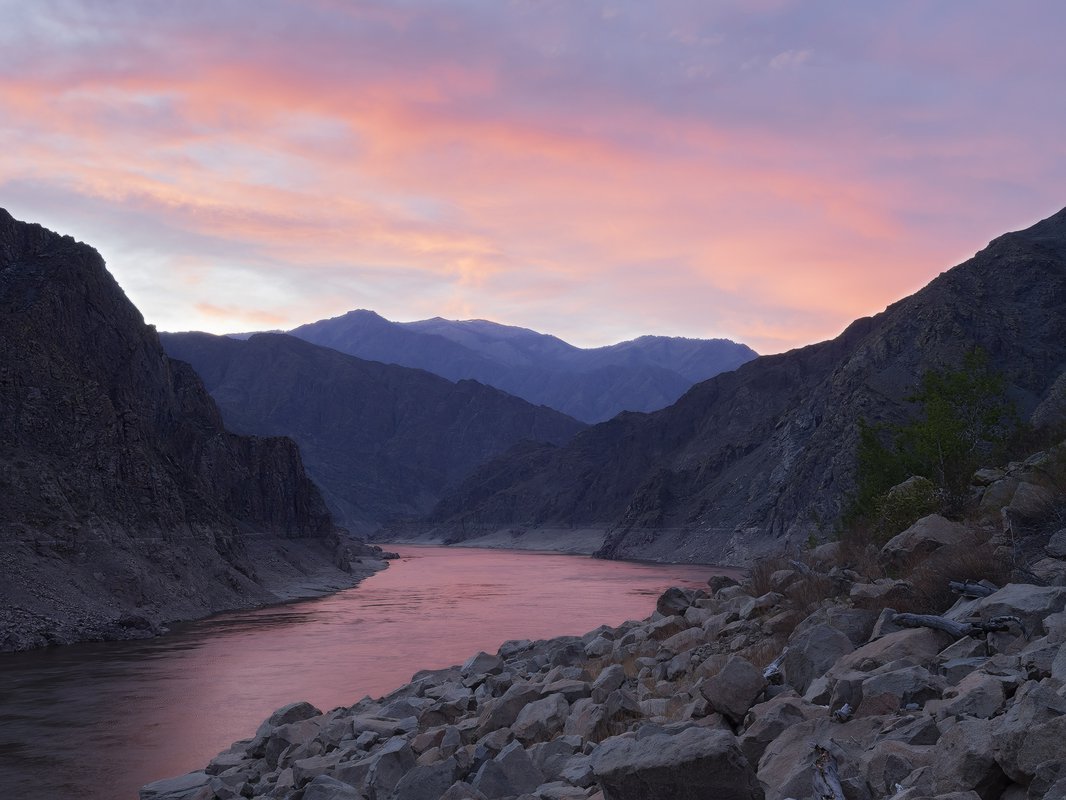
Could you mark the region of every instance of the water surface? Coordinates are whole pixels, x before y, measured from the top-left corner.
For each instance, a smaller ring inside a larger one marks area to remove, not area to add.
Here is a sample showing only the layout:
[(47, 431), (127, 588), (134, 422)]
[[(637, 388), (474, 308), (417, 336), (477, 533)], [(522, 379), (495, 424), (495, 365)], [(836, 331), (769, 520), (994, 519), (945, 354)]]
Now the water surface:
[(379, 696), (408, 681), (416, 670), (460, 663), (478, 650), (493, 652), (506, 639), (581, 634), (598, 626), (648, 616), (658, 595), (670, 585), (701, 586), (715, 570), (709, 567), (640, 564), (594, 560), (580, 556), (433, 547), (395, 546), (402, 558), (356, 587), (331, 596), (253, 611), (230, 613), (176, 627), (170, 635), (142, 641), (75, 645), (19, 654), (0, 654), (0, 797), (27, 800), (123, 800), (137, 798), (137, 788), (146, 782), (198, 769), (236, 739), (247, 738), (273, 709), (295, 700), (307, 700), (324, 710), (354, 703), (365, 695)]

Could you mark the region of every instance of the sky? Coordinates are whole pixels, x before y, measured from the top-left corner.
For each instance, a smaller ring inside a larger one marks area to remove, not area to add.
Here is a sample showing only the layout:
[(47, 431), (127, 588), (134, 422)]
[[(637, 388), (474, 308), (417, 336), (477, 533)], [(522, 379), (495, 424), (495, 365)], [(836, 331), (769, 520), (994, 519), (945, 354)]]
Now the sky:
[(284, 328), (366, 307), (392, 320), (482, 318), (553, 333), (579, 346), (597, 346), (645, 334), (733, 338), (768, 354), (833, 337), (855, 318), (880, 311), (1007, 231), (1026, 227), (1066, 206), (1066, 5), (1060, 2), (747, 0), (599, 0), (292, 0), (0, 1), (0, 208), (94, 245), (147, 321), (164, 330), (240, 331)]

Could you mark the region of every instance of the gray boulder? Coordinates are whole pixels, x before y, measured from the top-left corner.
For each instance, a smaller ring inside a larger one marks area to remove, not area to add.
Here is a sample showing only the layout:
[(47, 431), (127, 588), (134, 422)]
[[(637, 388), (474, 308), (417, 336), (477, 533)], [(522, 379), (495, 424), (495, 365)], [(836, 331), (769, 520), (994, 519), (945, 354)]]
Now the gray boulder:
[(993, 729), (991, 721), (963, 718), (942, 735), (936, 747), (936, 756), (932, 765), (932, 783), (934, 791), (939, 794), (963, 790), (974, 790), (985, 800), (997, 799), (1010, 782), (995, 759)]
[(498, 674), (503, 671), (506, 665), (502, 658), (498, 656), (489, 654), (481, 651), (468, 659), (461, 667), (461, 674), (465, 677), (469, 677), (488, 674)]
[(139, 792), (140, 800), (190, 800), (200, 794), (209, 783), (212, 778), (205, 772), (194, 772), (181, 776), (164, 779), (150, 783), (142, 787)]
[(623, 667), (618, 664), (612, 664), (602, 671), (592, 684), (591, 691), (591, 698), (598, 703), (603, 703), (610, 694), (624, 684), (626, 677)]
[(327, 775), (320, 775), (310, 782), (303, 790), (303, 800), (363, 800), (363, 796), (352, 786)]
[(569, 713), (569, 704), (562, 694), (553, 694), (525, 706), (518, 715), (511, 728), (515, 738), (527, 744), (549, 740), (562, 731)]
[(891, 539), (883, 546), (879, 554), (879, 559), (885, 563), (903, 563), (930, 553), (942, 547), (961, 545), (973, 540), (974, 535), (966, 526), (951, 521), (938, 514), (933, 514), (920, 519), (909, 528)]
[(1048, 545), (1044, 548), (1049, 556), (1059, 559), (1066, 559), (1066, 528), (1058, 531), (1051, 536)]
[(733, 800), (763, 800), (763, 791), (750, 764), (741, 752), (734, 737), (725, 731), (691, 727), (676, 734), (660, 733), (640, 739), (629, 736), (614, 737), (603, 742), (592, 756), (592, 768), (607, 800), (648, 800), (652, 798), (670, 798), (674, 800), (705, 800), (712, 797)]
[(840, 657), (854, 651), (854, 645), (847, 635), (825, 623), (809, 627), (793, 635), (788, 641), (782, 668), (785, 682), (801, 693), (805, 692), (814, 679), (824, 674)]
[(766, 686), (766, 681), (760, 670), (744, 659), (734, 655), (725, 663), (717, 674), (707, 679), (701, 686), (701, 691), (713, 710), (720, 713), (734, 724), (740, 723)]
[(282, 707), (273, 712), (269, 718), (261, 724), (257, 732), (257, 736), (264, 736), (274, 729), (283, 725), (307, 719), (315, 716), (319, 716), (323, 713), (310, 703), (305, 701), (298, 701)]
[(517, 795), (532, 791), (543, 782), (543, 775), (530, 758), (519, 742), (512, 742), (493, 759), (482, 764), (472, 781), (472, 785), (489, 799)]
[(425, 766), (417, 766), (404, 775), (396, 785), (390, 800), (436, 800), (446, 793), (456, 780), (458, 768), (455, 758), (449, 758), (436, 764)]
[(746, 719), (747, 727), (739, 739), (740, 748), (750, 763), (757, 764), (770, 742), (791, 726), (819, 716), (825, 716), (826, 710), (822, 707), (816, 706), (795, 695), (788, 694), (778, 696), (751, 709)]
[(1043, 629), (1043, 619), (1066, 608), (1066, 587), (1048, 586), (1036, 586), (1029, 584), (1009, 584), (993, 594), (970, 603), (958, 605), (945, 615), (955, 618), (975, 617), (981, 619), (1006, 615), (1015, 616), (1021, 619), (1027, 633), (1031, 635)]
[(706, 593), (702, 590), (684, 589), (676, 587), (670, 587), (657, 599), (656, 610), (664, 616), (684, 615), (687, 609), (697, 600), (706, 597)]
[(505, 727), (509, 727), (514, 723), (522, 709), (541, 697), (541, 691), (537, 686), (527, 683), (517, 683), (509, 687), (503, 695), (486, 702), (479, 717), (479, 733), (484, 734)]

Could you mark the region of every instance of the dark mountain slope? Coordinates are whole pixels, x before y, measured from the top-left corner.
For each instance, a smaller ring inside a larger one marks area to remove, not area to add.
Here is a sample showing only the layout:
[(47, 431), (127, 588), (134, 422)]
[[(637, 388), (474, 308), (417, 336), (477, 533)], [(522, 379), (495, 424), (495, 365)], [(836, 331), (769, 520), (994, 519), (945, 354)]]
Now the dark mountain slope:
[(675, 400), (695, 382), (733, 368), (757, 355), (747, 347), (725, 340), (696, 340), (649, 336), (607, 347), (585, 350), (573, 346), (553, 336), (483, 320), (451, 321), (438, 318), (408, 323), (391, 323), (371, 311), (353, 311), (343, 316), (302, 326), (290, 332), (296, 337), (366, 359), (424, 369), (452, 380), (471, 379), (496, 387), (536, 404), (543, 404), (590, 423), (609, 419), (623, 410), (646, 411), (659, 409)]
[(363, 360), (289, 336), (263, 333), (244, 341), (198, 333), (163, 334), (162, 341), (170, 356), (191, 363), (219, 404), (227, 424), (239, 432), (291, 436), (299, 443), (309, 472), (323, 490), (331, 507), (349, 528), (369, 530), (392, 518), (426, 513), (440, 497), (476, 467), (523, 439), (562, 444), (586, 426), (547, 407), (538, 407), (472, 380), (453, 383), (428, 372)]
[(924, 289), (873, 317), (856, 321), (838, 338), (780, 355), (763, 357), (695, 386), (673, 406), (651, 415), (625, 415), (580, 434), (566, 447), (538, 454), (522, 453), (516, 465), (496, 462), (491, 472), (472, 474), (456, 494), (443, 500), (430, 520), (453, 536), (505, 526), (601, 525), (611, 530), (601, 555), (661, 559), (739, 559), (771, 543), (832, 529), (854, 484), (854, 459), (858, 419), (899, 421), (911, 412), (906, 400), (926, 369), (953, 366), (973, 346), (983, 347), (995, 368), (1004, 372), (1020, 409), (1027, 415), (1053, 394), (1052, 387), (1066, 369), (1066, 214), (1066, 210), (1026, 231), (1001, 236), (966, 263), (940, 276)]
[(304, 473), (296, 446), (291, 440), (240, 437), (227, 432), (200, 380), (187, 365), (171, 361), (92, 248), (33, 225), (17, 222), (0, 209), (0, 575), (0, 650), (90, 638), (131, 635), (167, 620), (278, 599), (272, 591), (315, 570), (327, 572), (333, 582), (343, 576), (332, 565), (342, 541), (317, 490)]

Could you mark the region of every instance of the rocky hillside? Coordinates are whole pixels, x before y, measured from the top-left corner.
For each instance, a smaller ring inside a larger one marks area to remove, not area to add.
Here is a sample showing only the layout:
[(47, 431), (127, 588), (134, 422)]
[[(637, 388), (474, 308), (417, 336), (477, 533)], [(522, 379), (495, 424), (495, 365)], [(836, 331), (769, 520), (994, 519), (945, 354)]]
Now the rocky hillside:
[(423, 371), (360, 359), (283, 334), (258, 334), (245, 341), (202, 334), (162, 334), (163, 346), (172, 357), (190, 363), (203, 379), (230, 428), (241, 433), (291, 436), (299, 445), (308, 470), (341, 522), (354, 531), (371, 531), (387, 520), (423, 514), (472, 470), (522, 440), (562, 444), (586, 426), (545, 406), (538, 407), (470, 379), (455, 383)]
[(671, 404), (696, 382), (734, 368), (757, 356), (748, 346), (725, 340), (704, 340), (648, 336), (602, 348), (582, 349), (549, 335), (483, 320), (454, 321), (437, 318), (408, 323), (391, 322), (370, 311), (356, 310), (342, 316), (305, 325), (289, 332), (296, 337), (366, 359), (424, 369), (452, 380), (473, 379), (540, 405), (546, 405), (585, 422), (601, 422), (623, 411), (652, 411)]
[[(1066, 794), (1066, 586), (1014, 582), (1004, 587), (968, 583), (957, 603), (934, 620), (897, 610), (909, 599), (897, 581), (856, 573), (837, 544), (810, 553), (807, 562), (761, 572), (740, 585), (726, 577), (711, 578), (709, 592), (668, 589), (650, 618), (545, 641), (506, 641), (495, 655), (477, 653), (461, 666), (421, 673), (389, 695), (325, 712), (298, 702), (276, 711), (251, 738), (236, 743), (201, 771), (143, 787), (141, 800), (228, 800), (235, 797), (315, 800), (704, 800), (711, 797), (738, 800), (1061, 800)], [(941, 523), (925, 521), (875, 556), (885, 569), (904, 552), (917, 556), (951, 546), (927, 534)], [(1044, 541), (1046, 553), (1061, 565), (1055, 572), (1066, 582), (1065, 529)], [(945, 563), (957, 563), (971, 547), (959, 539)]]
[(926, 370), (954, 367), (971, 347), (983, 347), (993, 368), (1003, 372), (1018, 410), (1037, 425), (1056, 426), (1066, 417), (1066, 210), (1026, 230), (1001, 236), (967, 262), (941, 275), (925, 288), (874, 317), (856, 321), (836, 339), (774, 356), (762, 357), (695, 386), (671, 407), (653, 414), (625, 414), (583, 432), (564, 448), (520, 452), (492, 463), (443, 500), (428, 520), (427, 531), (453, 541), (501, 528), (523, 530), (532, 538), (538, 528), (599, 527), (609, 533), (600, 554), (610, 557), (738, 562), (758, 551), (832, 531), (853, 487), (859, 419), (900, 422), (913, 412), (906, 400)]
[(166, 357), (155, 333), (121, 291), (94, 249), (34, 225), (20, 223), (0, 209), (0, 575), (0, 651), (86, 639), (146, 635), (168, 620), (198, 616), (221, 609), (271, 601), (319, 584), (336, 586), (355, 581), (348, 567), (356, 544), (343, 542), (317, 490), (305, 474), (296, 445), (289, 439), (244, 437), (228, 433), (214, 404), (191, 368)]

